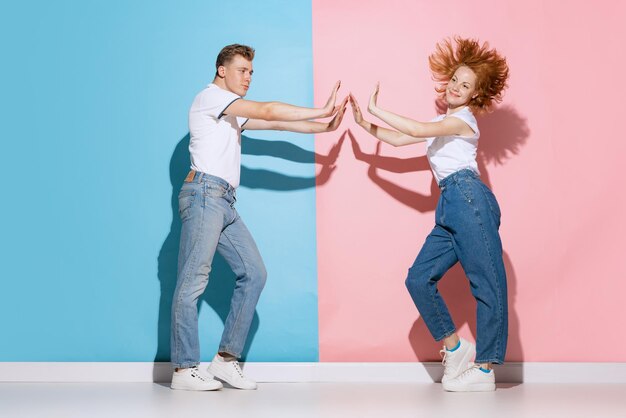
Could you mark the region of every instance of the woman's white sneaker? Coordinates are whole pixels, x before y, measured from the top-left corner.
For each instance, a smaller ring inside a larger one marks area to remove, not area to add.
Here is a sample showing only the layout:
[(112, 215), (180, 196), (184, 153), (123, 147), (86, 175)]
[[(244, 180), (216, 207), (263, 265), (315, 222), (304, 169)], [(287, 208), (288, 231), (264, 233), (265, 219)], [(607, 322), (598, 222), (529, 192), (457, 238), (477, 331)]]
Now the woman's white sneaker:
[(213, 359), (208, 368), (208, 372), (215, 376), (217, 378), (227, 383), (233, 387), (239, 389), (252, 390), (257, 389), (257, 383), (253, 380), (246, 377), (244, 375), (237, 360), (227, 361), (217, 354)]
[(446, 391), (459, 392), (474, 392), (493, 391), (496, 389), (495, 382), (495, 372), (490, 369), (488, 373), (481, 370), (478, 365), (475, 365), (468, 369), (456, 378), (443, 382), (443, 387)]
[(216, 380), (212, 376), (202, 372), (201, 372), (196, 365), (195, 367), (180, 369), (174, 372), (172, 377), (171, 388), (179, 390), (202, 391), (220, 390), (223, 386), (222, 383)]
[(460, 346), (454, 351), (448, 351), (444, 345), (443, 349), (440, 352), (443, 358), (442, 363), (444, 366), (444, 374), (442, 379), (442, 383), (455, 378), (474, 364), (472, 362), (476, 353), (474, 344), (461, 338), (460, 341)]

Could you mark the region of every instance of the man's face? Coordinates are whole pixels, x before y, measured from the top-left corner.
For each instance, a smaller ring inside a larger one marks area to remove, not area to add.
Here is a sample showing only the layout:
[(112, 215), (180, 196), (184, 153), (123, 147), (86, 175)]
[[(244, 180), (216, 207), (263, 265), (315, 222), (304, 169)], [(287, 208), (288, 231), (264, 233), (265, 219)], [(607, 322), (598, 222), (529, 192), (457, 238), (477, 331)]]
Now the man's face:
[(250, 86), (253, 70), (252, 62), (240, 55), (235, 55), (232, 60), (224, 65), (219, 67), (218, 72), (223, 78), (227, 89), (232, 92), (242, 97), (245, 96)]

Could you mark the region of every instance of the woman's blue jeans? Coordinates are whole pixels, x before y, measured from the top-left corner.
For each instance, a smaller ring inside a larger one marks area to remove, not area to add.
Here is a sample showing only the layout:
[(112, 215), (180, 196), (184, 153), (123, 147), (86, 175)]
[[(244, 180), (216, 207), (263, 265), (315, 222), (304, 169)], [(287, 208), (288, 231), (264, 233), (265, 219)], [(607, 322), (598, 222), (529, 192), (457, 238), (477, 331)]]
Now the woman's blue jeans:
[(476, 363), (503, 363), (506, 351), (508, 332), (507, 286), (502, 254), (502, 245), (498, 230), (500, 225), (500, 209), (494, 195), (473, 171), (465, 169), (449, 175), (440, 182), (441, 193), (436, 210), (436, 225), (428, 236), (413, 265), (409, 270), (406, 285), (411, 296), (431, 334), (438, 341), (454, 333), (456, 329), (445, 303), (437, 289), (438, 282), (449, 269), (459, 261), (470, 282), (471, 291), (477, 302)]
[(192, 179), (184, 183), (179, 194), (179, 212), (182, 224), (178, 264), (178, 277), (172, 305), (171, 344), (171, 361), (174, 367), (185, 368), (198, 365), (200, 361), (200, 353), (198, 329), (198, 300), (206, 288), (213, 258), (216, 250), (222, 255), (236, 275), (236, 283), (218, 352), (224, 352), (240, 358), (248, 334), (258, 300), (265, 283), (267, 273), (259, 251), (250, 233), (234, 207), (235, 200), (235, 189), (226, 181), (218, 177), (196, 172)]

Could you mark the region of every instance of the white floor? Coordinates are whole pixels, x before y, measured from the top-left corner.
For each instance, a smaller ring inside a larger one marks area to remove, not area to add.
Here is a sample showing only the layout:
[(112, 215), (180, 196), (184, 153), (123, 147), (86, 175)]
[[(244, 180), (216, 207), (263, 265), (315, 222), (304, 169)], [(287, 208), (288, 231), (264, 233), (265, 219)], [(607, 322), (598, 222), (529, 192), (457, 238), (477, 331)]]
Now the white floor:
[(504, 417), (508, 418), (525, 417), (542, 418), (546, 417), (589, 418), (626, 417), (626, 384), (559, 384), (499, 384), (496, 393), (445, 393), (440, 384), (388, 383), (383, 384), (359, 383), (262, 383), (257, 391), (240, 391), (226, 388), (216, 392), (195, 392), (173, 391), (166, 384), (150, 383), (0, 383), (0, 418), (99, 417), (115, 418), (130, 417), (230, 417), (276, 418), (281, 417), (307, 418), (312, 417), (364, 418), (373, 417), (394, 418), (413, 417)]

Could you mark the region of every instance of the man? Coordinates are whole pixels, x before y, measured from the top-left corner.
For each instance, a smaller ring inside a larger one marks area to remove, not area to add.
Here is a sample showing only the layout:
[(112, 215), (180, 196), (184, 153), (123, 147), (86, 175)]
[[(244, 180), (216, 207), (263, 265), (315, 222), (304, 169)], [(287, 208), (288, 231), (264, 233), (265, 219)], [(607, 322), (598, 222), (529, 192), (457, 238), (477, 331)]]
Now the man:
[[(179, 193), (179, 212), (182, 223), (177, 282), (172, 308), (171, 358), (174, 369), (171, 388), (187, 390), (214, 390), (222, 388), (222, 384), (214, 376), (238, 389), (256, 389), (256, 382), (244, 375), (237, 361), (244, 347), (257, 302), (266, 280), (266, 270), (254, 240), (234, 207), (236, 188), (240, 185), (241, 133), (243, 128), (251, 130), (268, 129), (307, 133), (335, 131), (343, 118), (347, 98), (335, 107), (339, 81), (335, 86), (324, 108), (305, 108), (278, 102), (256, 102), (242, 99), (250, 86), (253, 70), (254, 50), (247, 46), (235, 44), (224, 47), (217, 57), (215, 79), (195, 97), (189, 113), (191, 169)], [(206, 288), (213, 258), (216, 250), (222, 255), (236, 275), (236, 283), (218, 352), (213, 359), (207, 373), (198, 369), (200, 353), (199, 346), (197, 301)], [(329, 123), (312, 122), (308, 119), (334, 116)]]

